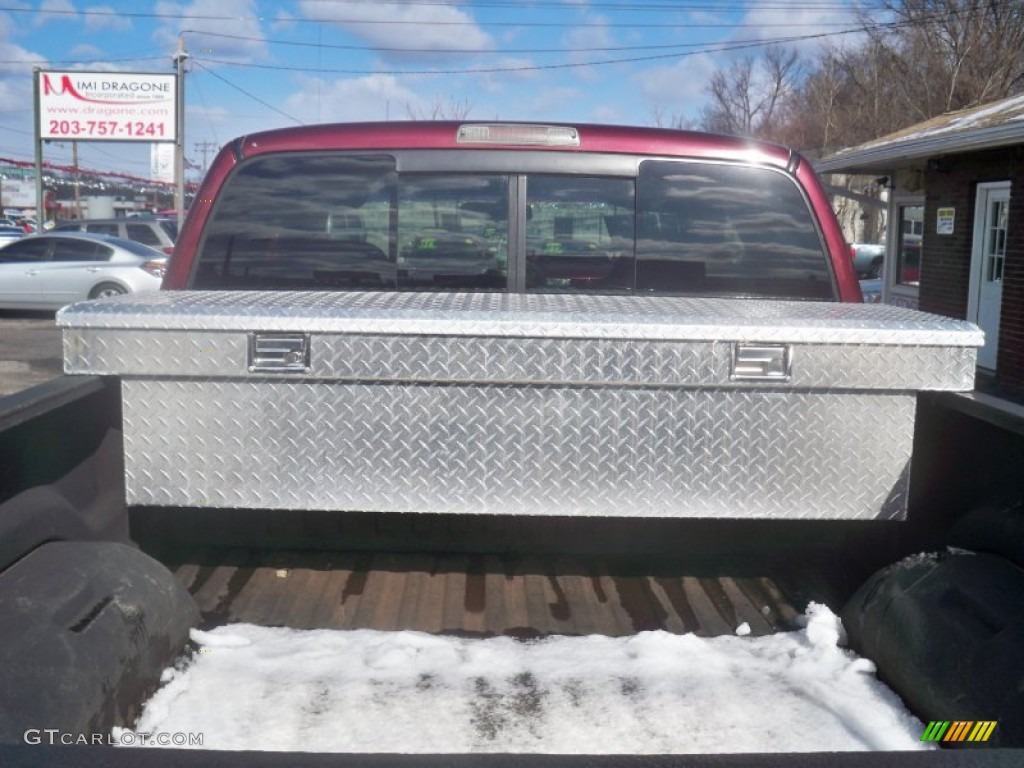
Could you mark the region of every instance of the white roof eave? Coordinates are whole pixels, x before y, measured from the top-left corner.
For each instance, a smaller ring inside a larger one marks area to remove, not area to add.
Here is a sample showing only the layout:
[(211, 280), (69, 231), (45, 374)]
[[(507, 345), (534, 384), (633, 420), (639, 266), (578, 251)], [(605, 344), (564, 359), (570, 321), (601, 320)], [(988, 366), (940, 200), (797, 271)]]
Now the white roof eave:
[(988, 149), (1024, 143), (1024, 121), (1016, 120), (1006, 124), (969, 131), (949, 132), (933, 135), (902, 138), (883, 144), (870, 145), (845, 151), (814, 163), (815, 170), (819, 173), (891, 173), (897, 170), (921, 164), (930, 157)]

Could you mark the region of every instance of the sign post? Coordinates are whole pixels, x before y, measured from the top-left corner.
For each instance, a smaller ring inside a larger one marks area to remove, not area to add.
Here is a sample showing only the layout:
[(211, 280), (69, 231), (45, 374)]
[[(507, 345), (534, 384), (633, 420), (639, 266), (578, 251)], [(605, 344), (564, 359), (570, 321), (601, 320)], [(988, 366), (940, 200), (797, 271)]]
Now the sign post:
[(42, 172), (42, 141), (40, 131), (41, 122), (40, 117), (40, 91), (39, 87), (41, 70), (37, 66), (33, 70), (33, 87), (35, 116), (34, 125), (35, 185), (35, 218), (37, 231), (42, 231), (46, 222), (46, 216), (44, 206), (44, 198)]
[(173, 58), (176, 70), (177, 86), (175, 93), (176, 112), (175, 157), (176, 207), (178, 232), (182, 229), (184, 214), (184, 183), (185, 169), (184, 146), (184, 95), (184, 64), (187, 57), (184, 48), (184, 39), (179, 37), (177, 50)]

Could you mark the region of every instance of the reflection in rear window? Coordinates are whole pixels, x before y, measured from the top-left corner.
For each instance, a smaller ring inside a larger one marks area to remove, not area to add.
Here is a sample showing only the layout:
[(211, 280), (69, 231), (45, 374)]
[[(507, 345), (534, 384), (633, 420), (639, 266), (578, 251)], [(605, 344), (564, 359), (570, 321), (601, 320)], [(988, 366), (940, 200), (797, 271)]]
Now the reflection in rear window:
[(644, 160), (637, 177), (529, 173), (520, 175), (477, 172), (398, 173), (393, 157), (323, 153), (296, 153), (252, 159), (241, 166), (225, 184), (204, 235), (192, 287), (205, 289), (422, 290), (635, 293), (649, 295), (711, 295), (833, 300), (834, 290), (826, 253), (813, 215), (796, 182), (784, 173), (766, 168), (692, 161)]
[(453, 290), (504, 291), (508, 282), (508, 176), (465, 173), (461, 174), (420, 174), (403, 176), (399, 182), (398, 207), (399, 245), (397, 263), (397, 289), (402, 290)]
[(769, 169), (720, 164), (650, 161), (642, 163), (638, 186), (637, 235), (637, 288), (640, 292), (708, 295), (773, 296), (827, 300), (833, 297), (832, 281), (822, 242), (804, 198), (793, 181), (781, 173)]
[(309, 154), (259, 158), (239, 168), (221, 194), (201, 248), (194, 287), (217, 289), (394, 289), (395, 281), (390, 215), (396, 182), (393, 159), (380, 157)]

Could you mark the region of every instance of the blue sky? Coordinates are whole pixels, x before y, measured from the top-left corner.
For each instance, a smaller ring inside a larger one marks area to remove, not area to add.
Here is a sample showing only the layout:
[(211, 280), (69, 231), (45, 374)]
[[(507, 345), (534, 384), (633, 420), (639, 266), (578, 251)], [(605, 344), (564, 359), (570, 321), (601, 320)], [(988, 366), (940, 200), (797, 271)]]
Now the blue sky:
[[(353, 0), (141, 2), (90, 0), (47, 0), (35, 3), (0, 0), (0, 157), (32, 160), (32, 68), (167, 72), (180, 37), (189, 56), (186, 80), (186, 154), (196, 165), (212, 158), (212, 148), (248, 132), (305, 123), (409, 118), (459, 108), (470, 118), (652, 125), (678, 116), (695, 117), (705, 100), (705, 85), (715, 69), (769, 41), (792, 40), (809, 54), (824, 40), (851, 39), (840, 32), (855, 27), (850, 0)], [(80, 166), (149, 176), (149, 146), (102, 142), (79, 142)], [(46, 161), (70, 163), (70, 146), (49, 144), (44, 151)]]

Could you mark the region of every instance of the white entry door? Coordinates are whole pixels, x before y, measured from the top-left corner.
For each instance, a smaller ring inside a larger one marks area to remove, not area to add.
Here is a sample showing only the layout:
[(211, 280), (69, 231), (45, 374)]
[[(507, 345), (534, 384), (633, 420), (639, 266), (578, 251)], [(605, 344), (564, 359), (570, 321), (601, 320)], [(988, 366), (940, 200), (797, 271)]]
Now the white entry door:
[(995, 371), (997, 362), (998, 340), (1001, 311), (1003, 270), (1005, 259), (1010, 192), (1010, 182), (979, 183), (975, 213), (968, 318), (979, 325), (985, 334), (985, 346), (979, 351), (978, 362), (979, 367)]

